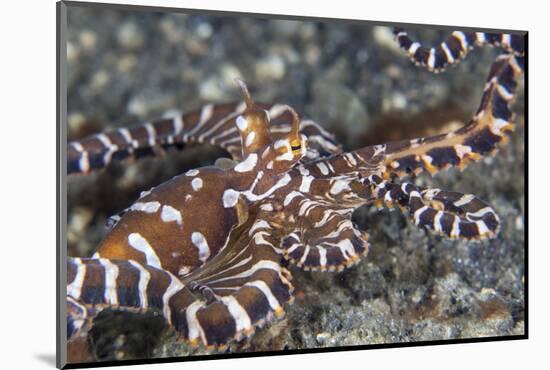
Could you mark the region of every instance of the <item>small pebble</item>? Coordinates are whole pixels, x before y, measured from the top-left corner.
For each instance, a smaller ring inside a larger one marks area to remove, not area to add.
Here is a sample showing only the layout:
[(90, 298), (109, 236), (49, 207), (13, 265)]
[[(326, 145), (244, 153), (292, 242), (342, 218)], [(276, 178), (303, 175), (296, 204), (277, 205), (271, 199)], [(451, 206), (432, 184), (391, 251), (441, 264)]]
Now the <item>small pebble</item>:
[(392, 107), (396, 110), (404, 110), (407, 106), (407, 100), (406, 96), (402, 93), (398, 92), (394, 92), (392, 95)]
[(221, 72), (223, 83), (227, 85), (235, 85), (235, 79), (242, 79), (243, 77), (240, 70), (235, 66), (231, 64), (224, 64), (221, 68)]
[(142, 46), (144, 41), (144, 37), (137, 25), (133, 22), (128, 21), (123, 24), (119, 29), (117, 33), (117, 40), (120, 45), (128, 49), (137, 49)]
[(68, 228), (78, 233), (83, 232), (89, 224), (93, 217), (93, 213), (91, 209), (83, 207), (77, 207), (72, 210), (72, 213), (70, 217), (69, 222)]
[(95, 33), (93, 31), (87, 30), (83, 30), (79, 35), (79, 42), (82, 48), (87, 51), (92, 51), (95, 49), (97, 41), (97, 37)]
[(524, 224), (523, 217), (521, 216), (517, 216), (515, 220), (515, 226), (516, 230), (521, 231), (524, 229)]
[(313, 39), (315, 37), (316, 31), (315, 24), (312, 22), (306, 22), (308, 23), (303, 23), (300, 28), (300, 36), (304, 41)]
[(171, 43), (176, 44), (182, 42), (184, 35), (181, 29), (178, 28), (176, 24), (172, 18), (164, 18), (160, 23), (160, 28), (166, 39)]
[(133, 97), (129, 102), (127, 108), (128, 112), (135, 115), (140, 116), (144, 116), (147, 114), (148, 110), (146, 102), (141, 98), (139, 97)]
[(127, 54), (120, 58), (117, 63), (117, 68), (120, 72), (124, 73), (128, 73), (132, 71), (135, 67), (137, 65), (138, 61), (136, 56), (132, 54)]
[(393, 64), (391, 64), (384, 69), (384, 71), (387, 77), (396, 80), (402, 79), (403, 77), (403, 71), (397, 65)]
[(255, 73), (258, 79), (263, 80), (280, 80), (284, 76), (286, 71), (285, 64), (284, 60), (280, 56), (276, 55), (271, 55), (260, 60), (256, 63), (255, 68)]
[(224, 95), (221, 87), (219, 78), (214, 76), (209, 78), (200, 84), (199, 89), (199, 93), (201, 98), (207, 101), (209, 100), (214, 101), (218, 101), (222, 99)]
[(411, 301), (416, 304), (420, 303), (424, 295), (424, 290), (422, 289), (416, 289), (411, 296)]
[(80, 112), (73, 112), (75, 113), (70, 113), (68, 116), (68, 128), (69, 132), (73, 133), (74, 132), (78, 132), (82, 126), (83, 126), (86, 121), (86, 119), (84, 115)]
[(104, 70), (99, 70), (93, 75), (91, 83), (91, 86), (93, 90), (98, 91), (102, 90), (109, 82), (110, 80), (110, 75)]
[(323, 332), (316, 335), (316, 341), (321, 345), (322, 345), (326, 344), (331, 337), (331, 334), (326, 332)]
[(392, 32), (391, 28), (383, 26), (374, 26), (373, 29), (373, 37), (375, 42), (381, 46), (386, 48), (391, 51), (397, 54), (402, 54), (403, 52), (399, 47), (395, 40), (394, 36)]
[(271, 22), (272, 26), (278, 34), (283, 36), (290, 37), (297, 34), (301, 32), (301, 22), (290, 20), (275, 20)]
[(66, 53), (67, 55), (67, 62), (69, 63), (73, 63), (77, 61), (80, 54), (80, 52), (77, 46), (73, 43), (69, 41), (67, 43)]
[(305, 59), (306, 63), (312, 65), (316, 65), (318, 62), (321, 55), (321, 51), (319, 47), (313, 45), (309, 47), (308, 47), (305, 52)]
[(211, 37), (213, 33), (213, 29), (211, 25), (206, 22), (202, 22), (204, 23), (200, 23), (196, 29), (196, 33), (199, 38), (203, 39), (207, 39)]

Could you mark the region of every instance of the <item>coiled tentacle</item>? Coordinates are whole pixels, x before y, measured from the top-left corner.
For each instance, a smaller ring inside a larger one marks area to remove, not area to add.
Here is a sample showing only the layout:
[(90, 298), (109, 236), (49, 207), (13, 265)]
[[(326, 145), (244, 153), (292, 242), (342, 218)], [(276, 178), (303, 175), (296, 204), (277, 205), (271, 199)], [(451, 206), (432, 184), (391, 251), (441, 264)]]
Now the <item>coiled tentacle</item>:
[(377, 198), (376, 205), (391, 208), (397, 205), (408, 212), (416, 226), (429, 228), (433, 231), (453, 239), (460, 238), (475, 240), (495, 237), (498, 232), (500, 222), (497, 214), (489, 205), (473, 195), (456, 192), (451, 192), (433, 188), (419, 187), (409, 183), (396, 184), (385, 181), (377, 176), (371, 176), (368, 180), (377, 185), (375, 193)]
[(285, 207), (293, 210), (295, 228), (281, 240), (281, 245), (285, 258), (297, 266), (307, 271), (339, 271), (356, 263), (369, 252), (368, 235), (362, 232), (355, 227), (351, 220), (353, 208), (339, 207), (313, 198), (298, 192), (292, 192), (286, 199)]
[(203, 343), (207, 348), (225, 346), (228, 342), (250, 336), (258, 326), (262, 326), (273, 317), (280, 317), (284, 314), (283, 305), (292, 301), (292, 286), (290, 273), (280, 265), (281, 253), (266, 231), (272, 228), (268, 223), (256, 223), (243, 238), (247, 245), (235, 242), (206, 266), (180, 279), (166, 270), (140, 264), (132, 260), (68, 258), (67, 293), (68, 319), (67, 323), (68, 339), (74, 339), (83, 331), (88, 331), (95, 316), (104, 308), (134, 311), (156, 310), (161, 312), (168, 324), (174, 327), (182, 338), (187, 340), (193, 345)]

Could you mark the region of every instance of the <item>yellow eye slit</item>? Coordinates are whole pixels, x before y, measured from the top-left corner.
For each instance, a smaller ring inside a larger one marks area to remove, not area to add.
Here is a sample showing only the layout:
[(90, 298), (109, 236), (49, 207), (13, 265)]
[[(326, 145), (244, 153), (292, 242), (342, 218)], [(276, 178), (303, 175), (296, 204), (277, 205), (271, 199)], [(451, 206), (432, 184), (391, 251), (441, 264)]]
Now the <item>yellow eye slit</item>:
[(297, 151), (301, 150), (301, 142), (299, 140), (295, 140), (291, 142), (291, 150), (293, 151)]

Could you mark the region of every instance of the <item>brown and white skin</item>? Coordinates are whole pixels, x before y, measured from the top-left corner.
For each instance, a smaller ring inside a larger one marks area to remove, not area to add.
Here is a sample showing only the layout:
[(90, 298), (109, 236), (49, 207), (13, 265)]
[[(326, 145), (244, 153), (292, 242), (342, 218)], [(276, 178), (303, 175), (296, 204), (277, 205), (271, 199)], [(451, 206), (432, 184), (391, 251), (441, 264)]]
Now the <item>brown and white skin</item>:
[[(499, 225), (498, 216), (490, 206), (473, 195), (421, 187), (397, 181), (403, 177), (427, 171), (432, 174), (444, 168), (459, 167), (493, 153), (514, 127), (514, 118), (510, 108), (515, 96), (516, 81), (523, 73), (523, 56), (518, 51), (498, 57), (490, 71), (480, 105), (471, 122), (459, 130), (446, 134), (367, 147), (343, 153), (330, 134), (311, 121), (302, 121), (294, 109), (284, 105), (262, 105), (254, 103), (244, 83), (240, 82), (244, 97), (244, 103), (218, 106), (207, 105), (197, 112), (135, 127), (97, 135), (69, 144), (69, 168), (76, 173), (85, 173), (145, 150), (154, 152), (162, 147), (180, 143), (208, 141), (230, 149), (233, 159), (218, 160), (214, 166), (190, 170), (145, 193), (130, 207), (111, 219), (111, 229), (92, 258), (69, 258), (67, 283), (68, 334), (72, 344), (85, 337), (97, 313), (106, 308), (161, 311), (166, 321), (189, 343), (219, 347), (248, 336), (271, 319), (283, 315), (283, 306), (292, 301), (291, 273), (284, 267), (289, 263), (305, 270), (338, 271), (355, 263), (368, 252), (368, 236), (351, 222), (352, 211), (365, 204), (400, 208), (409, 214), (415, 225), (427, 228), (450, 238), (481, 239), (496, 236)], [(404, 31), (396, 31), (402, 46), (411, 51)], [(519, 50), (517, 38), (502, 37), (512, 49)]]

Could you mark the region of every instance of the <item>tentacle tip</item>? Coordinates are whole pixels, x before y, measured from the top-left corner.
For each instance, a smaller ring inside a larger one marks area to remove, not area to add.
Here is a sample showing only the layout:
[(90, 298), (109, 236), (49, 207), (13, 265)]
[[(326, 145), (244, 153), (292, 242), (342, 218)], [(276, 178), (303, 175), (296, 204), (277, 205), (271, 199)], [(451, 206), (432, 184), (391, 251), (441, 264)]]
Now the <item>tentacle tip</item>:
[(228, 344), (222, 344), (217, 346), (217, 351), (224, 352), (227, 350), (228, 346)]
[[(199, 338), (188, 339), (188, 343), (190, 347), (195, 348), (199, 347), (199, 346), (201, 342)], [(208, 349), (208, 344), (206, 346)]]
[(209, 352), (213, 352), (213, 351), (218, 349), (219, 347), (216, 345), (210, 344), (206, 344), (205, 347), (206, 351)]
[(424, 165), (426, 170), (431, 176), (435, 175), (438, 171), (439, 169), (430, 163), (426, 161), (424, 161)]
[[(249, 338), (254, 334), (255, 330), (253, 326), (249, 326), (251, 327), (244, 328), (235, 333), (233, 337), (232, 338), (233, 341), (239, 342), (245, 339)], [(218, 345), (218, 350), (224, 345), (222, 344), (223, 345)]]
[(285, 313), (284, 309), (280, 306), (279, 306), (275, 308), (274, 312), (275, 316), (278, 319), (282, 319), (280, 318), (284, 317)]
[(234, 77), (234, 82), (239, 85), (239, 87), (243, 90), (248, 90), (246, 83), (241, 79), (237, 77), (235, 79)]
[(253, 107), (254, 103), (251, 97), (247, 84), (242, 80), (238, 78), (235, 78), (235, 81), (239, 86), (242, 92), (247, 108), (249, 109)]
[[(507, 136), (503, 135), (501, 138), (500, 144), (502, 145), (506, 145), (507, 144), (509, 140)], [(496, 153), (496, 150), (495, 151)]]
[(482, 240), (494, 239), (498, 234), (498, 229), (494, 230), (490, 230), (486, 232), (480, 234), (476, 239), (481, 241)]

